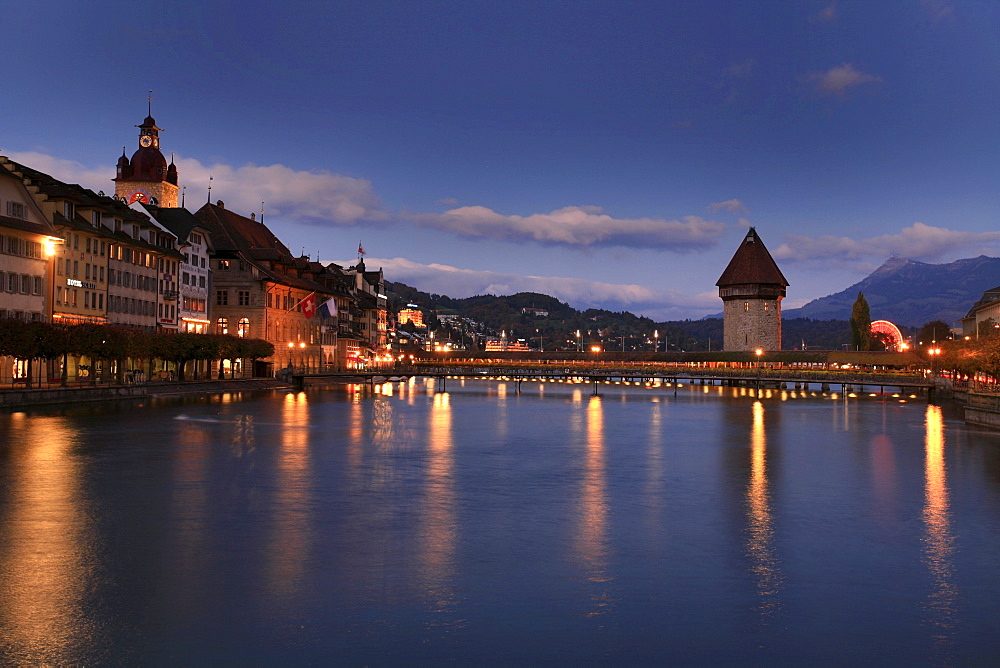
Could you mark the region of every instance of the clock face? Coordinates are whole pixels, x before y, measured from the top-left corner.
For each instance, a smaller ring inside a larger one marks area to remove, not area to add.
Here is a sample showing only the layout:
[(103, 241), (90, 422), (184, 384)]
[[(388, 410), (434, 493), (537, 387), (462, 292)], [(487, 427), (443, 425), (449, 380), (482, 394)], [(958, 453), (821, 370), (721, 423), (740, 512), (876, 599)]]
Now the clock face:
[(137, 201), (141, 203), (149, 203), (149, 194), (142, 190), (138, 190), (131, 193), (128, 197), (128, 203), (132, 203)]
[(144, 147), (148, 147), (152, 145), (153, 142), (151, 137), (147, 135), (140, 136), (140, 145)]

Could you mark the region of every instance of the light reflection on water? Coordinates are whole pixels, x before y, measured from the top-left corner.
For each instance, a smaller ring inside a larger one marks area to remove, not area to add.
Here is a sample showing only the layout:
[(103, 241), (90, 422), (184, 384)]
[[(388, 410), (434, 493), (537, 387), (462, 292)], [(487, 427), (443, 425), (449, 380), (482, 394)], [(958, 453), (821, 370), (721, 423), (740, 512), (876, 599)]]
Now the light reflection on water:
[(775, 556), (774, 535), (774, 521), (770, 505), (770, 494), (767, 469), (767, 441), (764, 418), (766, 410), (760, 400), (752, 403), (753, 420), (750, 435), (751, 457), (750, 478), (747, 490), (748, 524), (749, 532), (748, 549), (759, 598), (757, 607), (762, 617), (766, 618), (776, 613), (782, 607), (778, 597), (783, 583), (779, 559)]
[(129, 663), (134, 664), (254, 663), (441, 664), (860, 663), (890, 648), (902, 663), (993, 663), (998, 654), (992, 627), (1000, 585), (985, 564), (1000, 563), (1000, 435), (969, 431), (944, 409), (888, 399), (749, 388), (568, 384), (448, 380), (448, 387), (412, 379), (387, 385), (151, 403), (142, 410), (115, 408), (0, 416), (0, 656), (17, 664)]
[(95, 564), (91, 550), (92, 528), (88, 502), (84, 494), (81, 463), (71, 455), (75, 442), (71, 421), (59, 417), (28, 419), (22, 414), (13, 414), (8, 427), (8, 442), (17, 444), (16, 451), (2, 463), (8, 468), (4, 490), (10, 512), (0, 516), (0, 655), (6, 655), (15, 664), (40, 663), (55, 665), (72, 663), (87, 652), (89, 637), (96, 631), (82, 606)]
[(940, 406), (929, 405), (926, 412), (925, 459), (925, 502), (923, 516), (926, 528), (924, 559), (931, 577), (931, 589), (926, 603), (928, 623), (934, 627), (935, 652), (939, 660), (948, 656), (954, 630), (959, 622), (957, 615), (957, 603), (959, 596), (952, 560), (954, 545), (954, 536), (951, 529), (945, 448), (945, 432)]

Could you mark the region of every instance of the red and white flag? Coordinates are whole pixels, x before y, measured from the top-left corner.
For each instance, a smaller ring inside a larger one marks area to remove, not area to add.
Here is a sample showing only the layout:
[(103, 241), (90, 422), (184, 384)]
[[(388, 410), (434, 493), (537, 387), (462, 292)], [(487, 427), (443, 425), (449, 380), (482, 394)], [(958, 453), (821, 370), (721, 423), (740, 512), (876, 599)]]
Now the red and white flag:
[(358, 251), (358, 255), (360, 256), (364, 256), (365, 252), (362, 245), (360, 241), (359, 242)]
[(306, 318), (312, 318), (315, 314), (317, 310), (315, 291), (301, 301), (301, 305), (302, 311)]

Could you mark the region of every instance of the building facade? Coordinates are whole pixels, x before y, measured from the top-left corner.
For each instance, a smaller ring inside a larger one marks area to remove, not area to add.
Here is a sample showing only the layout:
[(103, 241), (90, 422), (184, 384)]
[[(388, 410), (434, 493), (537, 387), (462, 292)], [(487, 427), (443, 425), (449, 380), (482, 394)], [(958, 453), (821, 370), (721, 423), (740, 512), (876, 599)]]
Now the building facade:
[(267, 340), (275, 347), (274, 356), (262, 361), (275, 369), (287, 367), (319, 369), (323, 365), (323, 327), (326, 323), (317, 315), (318, 307), (333, 296), (315, 277), (314, 263), (292, 256), (290, 252), (264, 224), (253, 217), (248, 218), (226, 209), (223, 201), (213, 204), (206, 204), (194, 214), (204, 228), (209, 231), (214, 255), (211, 260), (211, 332), (218, 334), (229, 334)]
[(50, 259), (56, 244), (55, 229), (24, 186), (20, 177), (7, 168), (9, 161), (0, 156), (0, 298), (0, 318), (10, 317), (31, 321), (49, 320), (51, 313), (50, 297), (52, 290), (49, 267)]
[(781, 301), (786, 295), (787, 282), (752, 226), (717, 283), (720, 297), (724, 303), (724, 350), (743, 351), (760, 349), (765, 351), (781, 349), (782, 341), (781, 318)]

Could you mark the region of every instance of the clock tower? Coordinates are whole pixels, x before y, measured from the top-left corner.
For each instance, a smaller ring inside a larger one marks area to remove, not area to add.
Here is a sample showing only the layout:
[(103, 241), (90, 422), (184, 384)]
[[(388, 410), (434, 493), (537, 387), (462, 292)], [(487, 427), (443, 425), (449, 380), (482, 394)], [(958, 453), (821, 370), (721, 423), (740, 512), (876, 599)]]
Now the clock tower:
[(124, 151), (117, 164), (117, 175), (115, 179), (115, 195), (129, 203), (137, 201), (147, 204), (154, 203), (160, 207), (173, 208), (178, 207), (178, 198), (177, 171), (172, 158), (169, 167), (160, 149), (159, 128), (152, 116), (147, 116), (139, 127), (139, 147), (129, 160)]

